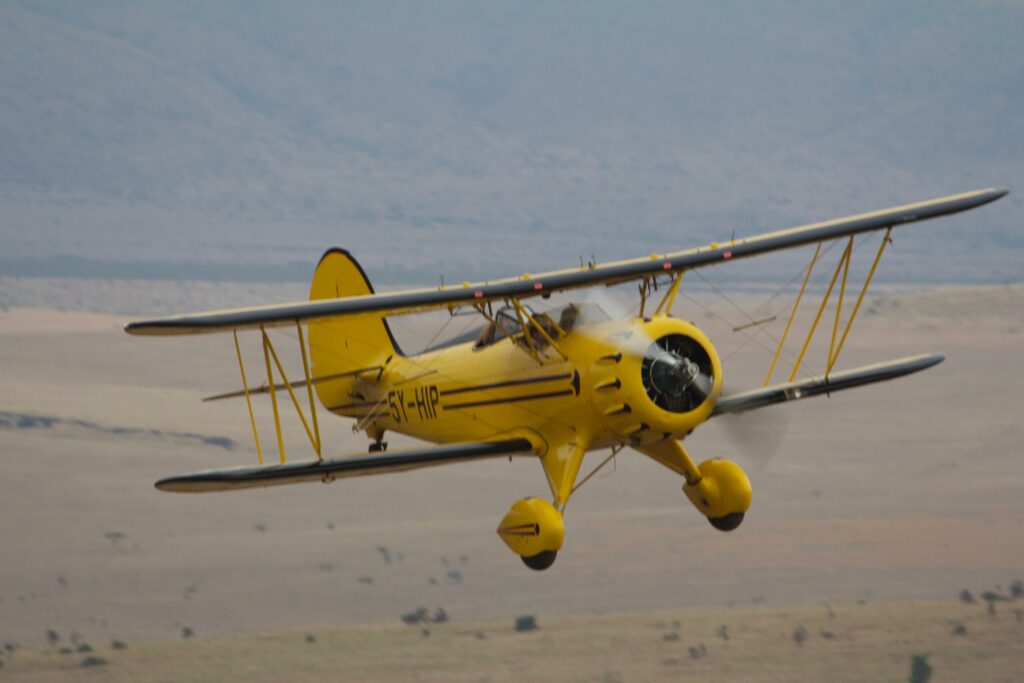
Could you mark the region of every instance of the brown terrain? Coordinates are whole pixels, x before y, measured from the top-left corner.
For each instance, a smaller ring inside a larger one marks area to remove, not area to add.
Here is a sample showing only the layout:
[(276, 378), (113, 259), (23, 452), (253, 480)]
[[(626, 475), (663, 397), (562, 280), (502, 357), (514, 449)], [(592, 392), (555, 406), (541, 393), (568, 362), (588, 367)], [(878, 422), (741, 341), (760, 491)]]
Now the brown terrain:
[[(47, 648), (46, 631), (92, 643), (127, 642), (122, 680), (257, 679), (243, 668), (253, 649), (281, 653), (259, 680), (337, 680), (340, 651), (360, 662), (350, 680), (515, 680), (517, 655), (530, 661), (522, 680), (675, 680), (687, 670), (743, 680), (907, 680), (911, 652), (930, 652), (940, 681), (942, 662), (976, 680), (1020, 680), (1024, 673), (1022, 601), (997, 604), (997, 617), (985, 616), (984, 590), (1009, 595), (1011, 582), (1024, 577), (1024, 422), (1024, 285), (890, 292), (869, 297), (840, 362), (841, 368), (934, 350), (947, 354), (946, 363), (909, 378), (706, 424), (686, 442), (696, 457), (732, 456), (749, 470), (755, 502), (742, 527), (732, 534), (717, 533), (686, 503), (678, 478), (628, 450), (573, 497), (567, 512), (567, 541), (553, 569), (531, 572), (505, 549), (492, 529), (519, 496), (548, 494), (541, 468), (527, 459), (502, 460), (339, 482), (224, 494), (182, 495), (156, 492), (151, 482), (169, 474), (256, 462), (243, 402), (201, 403), (200, 397), (239, 386), (230, 336), (138, 340), (120, 332), (125, 316), (16, 307), (0, 313), (0, 640), (23, 648), (0, 656), (0, 680), (47, 680), (85, 675)], [(744, 322), (736, 308), (708, 294), (678, 300), (675, 312), (706, 328), (724, 360), (727, 390), (758, 385), (770, 359), (767, 336), (751, 342), (721, 321)], [(336, 455), (365, 452), (366, 439), (340, 419), (324, 419), (325, 442)], [(427, 639), (399, 619), (420, 607), (444, 610), (451, 620)], [(819, 664), (803, 668), (792, 658), (794, 625), (806, 623)], [(309, 457), (301, 427), (291, 418), (286, 439), (294, 459)], [(428, 340), (437, 327), (410, 319), (395, 324), (400, 335)], [(510, 624), (518, 615), (534, 615), (543, 628), (535, 634), (514, 634)], [(399, 666), (404, 651), (425, 667), (457, 667), (432, 677)], [(195, 669), (195, 661), (217, 661), (219, 649), (241, 668)], [(193, 666), (161, 678), (159, 671), (194, 655)], [(832, 631), (844, 654), (829, 655), (822, 630)], [(271, 440), (268, 404), (259, 403), (265, 443)], [(968, 621), (970, 631), (960, 641), (950, 635), (951, 623)], [(890, 669), (873, 669), (875, 648), (888, 653)], [(477, 630), (494, 650), (498, 660), (475, 648)], [(980, 597), (974, 606), (955, 601), (965, 587)], [(732, 624), (733, 641), (715, 637), (719, 622)], [(676, 630), (682, 639), (668, 655), (663, 637)], [(712, 651), (706, 658), (687, 654), (700, 641)], [(828, 674), (827, 661), (841, 662), (843, 676)], [(118, 655), (103, 654), (111, 662), (104, 675), (115, 675)], [(760, 303), (750, 295), (738, 301), (748, 311)], [(319, 634), (315, 646), (302, 640), (305, 631)], [(820, 354), (808, 362), (815, 374), (822, 363)], [(410, 442), (394, 436), (392, 450)], [(196, 636), (181, 643), (183, 628)], [(787, 307), (778, 299), (766, 311)]]

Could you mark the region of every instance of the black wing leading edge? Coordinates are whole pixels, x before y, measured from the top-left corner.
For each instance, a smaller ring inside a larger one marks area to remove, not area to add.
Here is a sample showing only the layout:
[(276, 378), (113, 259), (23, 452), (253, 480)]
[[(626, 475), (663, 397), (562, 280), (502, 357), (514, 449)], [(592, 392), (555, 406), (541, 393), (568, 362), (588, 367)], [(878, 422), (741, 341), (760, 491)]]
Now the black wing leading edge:
[(425, 467), (504, 456), (534, 454), (532, 444), (527, 439), (510, 439), (502, 441), (470, 444), (459, 444), (416, 450), (276, 465), (272, 466), (242, 467), (200, 472), (163, 479), (155, 483), (156, 489), (175, 492), (206, 492), (255, 488), (316, 481), (329, 482), (337, 479), (411, 470)]
[(616, 262), (480, 283), (375, 294), (192, 314), (133, 322), (125, 326), (126, 333), (137, 335), (181, 335), (289, 325), (301, 320), (368, 313), (396, 315), (484, 302), (538, 296), (571, 289), (630, 281), (665, 273), (673, 273), (902, 225), (965, 211), (994, 201), (1007, 194), (1008, 190), (994, 188), (975, 191), (721, 243), (693, 249)]

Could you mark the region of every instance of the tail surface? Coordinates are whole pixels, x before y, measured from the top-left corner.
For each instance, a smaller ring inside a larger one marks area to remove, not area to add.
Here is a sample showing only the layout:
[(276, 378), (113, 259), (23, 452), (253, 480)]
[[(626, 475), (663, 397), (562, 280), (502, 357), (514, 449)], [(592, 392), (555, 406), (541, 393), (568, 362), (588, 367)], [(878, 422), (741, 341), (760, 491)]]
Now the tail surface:
[[(308, 322), (308, 334), (312, 366), (311, 371), (320, 400), (329, 407), (348, 394), (355, 379), (353, 372), (382, 365), (391, 356), (402, 354), (384, 317), (378, 314), (365, 314), (334, 319), (315, 319)], [(373, 294), (374, 290), (358, 262), (346, 250), (334, 248), (326, 252), (315, 270), (309, 295), (310, 301)]]

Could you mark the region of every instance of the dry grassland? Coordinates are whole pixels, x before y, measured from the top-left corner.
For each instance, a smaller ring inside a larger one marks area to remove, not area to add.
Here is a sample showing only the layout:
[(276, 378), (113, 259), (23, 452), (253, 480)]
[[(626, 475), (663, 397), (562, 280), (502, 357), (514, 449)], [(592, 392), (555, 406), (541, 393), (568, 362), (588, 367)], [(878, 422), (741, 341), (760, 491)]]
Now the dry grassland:
[[(209, 682), (246, 680), (255, 683), (283, 681), (473, 682), (543, 682), (722, 681), (768, 682), (831, 681), (907, 681), (913, 655), (925, 655), (936, 681), (1019, 681), (1024, 661), (1024, 627), (1019, 612), (1005, 606), (990, 617), (983, 606), (946, 601), (856, 605), (696, 610), (619, 615), (558, 617), (539, 621), (537, 631), (519, 633), (511, 621), (313, 631), (276, 635), (133, 643), (121, 651), (99, 646), (94, 653), (61, 653), (59, 648), (20, 650), (8, 657), (3, 679), (23, 683), (48, 681)], [(106, 662), (89, 668), (82, 665), (88, 656)]]
[[(567, 543), (552, 571), (528, 572), (492, 532), (508, 505), (524, 495), (547, 495), (544, 477), (535, 462), (499, 460), (384, 477), (220, 495), (174, 495), (155, 492), (151, 482), (169, 474), (255, 462), (244, 402), (201, 403), (200, 397), (238, 386), (231, 341), (218, 335), (183, 339), (134, 339), (120, 333), (120, 318), (100, 313), (11, 308), (0, 315), (0, 641), (22, 646), (1, 658), (0, 680), (490, 680), (643, 681), (728, 677), (735, 680), (907, 680), (910, 655), (929, 652), (936, 680), (1022, 680), (1021, 629), (1010, 603), (1001, 603), (994, 620), (980, 606), (951, 602), (963, 588), (1007, 594), (1011, 580), (1024, 578), (1024, 475), (1022, 406), (1024, 402), (1024, 287), (1017, 285), (871, 297), (840, 364), (844, 367), (933, 350), (947, 353), (946, 363), (912, 378), (748, 415), (739, 439), (728, 420), (713, 420), (686, 441), (696, 457), (733, 456), (749, 470), (754, 486), (754, 507), (737, 533), (718, 534), (687, 505), (677, 479), (637, 454), (627, 453), (575, 495), (567, 512)], [(740, 390), (761, 382), (769, 358), (765, 342), (730, 332), (738, 316), (730, 306), (681, 297), (675, 311), (707, 329), (724, 360), (727, 389)], [(342, 420), (324, 420), (325, 442), (335, 454), (364, 452), (367, 440)], [(90, 643), (107, 666), (81, 670), (82, 652), (66, 656), (45, 646), (50, 628), (62, 639)], [(421, 606), (451, 615), (426, 637), (398, 617)], [(395, 324), (399, 334), (426, 342), (437, 328), (409, 319)], [(301, 427), (293, 423), (285, 436), (292, 458), (306, 457)], [(536, 615), (541, 631), (518, 635), (510, 624), (518, 614)], [(809, 637), (798, 647), (791, 636), (802, 623)], [(708, 655), (693, 659), (687, 649), (704, 643)], [(248, 339), (246, 349), (255, 364), (259, 347)], [(115, 652), (106, 647), (117, 638), (129, 647)], [(268, 426), (270, 408), (263, 402), (258, 414)], [(951, 635), (956, 622), (966, 624), (966, 635)], [(829, 619), (824, 603), (841, 605)], [(715, 634), (724, 623), (731, 639)]]

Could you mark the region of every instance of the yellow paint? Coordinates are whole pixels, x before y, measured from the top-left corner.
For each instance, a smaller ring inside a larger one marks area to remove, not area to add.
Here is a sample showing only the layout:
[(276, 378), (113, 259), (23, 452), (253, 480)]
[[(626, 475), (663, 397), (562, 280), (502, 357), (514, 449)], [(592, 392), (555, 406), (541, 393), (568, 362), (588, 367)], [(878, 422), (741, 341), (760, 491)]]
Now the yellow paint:
[(810, 329), (809, 330), (799, 354), (788, 379), (791, 383), (797, 375), (803, 359), (817, 328), (825, 308), (829, 300), (839, 275), (841, 268), (848, 257), (852, 246), (852, 240), (847, 246), (837, 263), (834, 273), (820, 305)]
[(766, 387), (770, 384), (777, 362), (783, 348), (789, 332), (817, 260), (821, 250), (821, 242), (816, 247), (816, 248), (806, 272), (804, 279), (777, 347), (764, 383)]
[(826, 375), (831, 372), (832, 368), (837, 360), (846, 340), (847, 336), (860, 309), (864, 297), (872, 280), (878, 265), (885, 250), (890, 240), (892, 228), (889, 228), (884, 235), (871, 267), (859, 294), (852, 312), (834, 354), (830, 357)]
[(294, 392), (293, 386), (288, 377), (272, 343), (268, 335), (264, 331), (264, 341), (266, 348), (269, 352), (283, 380), (283, 385), (292, 401), (293, 405), (300, 420), (306, 432), (314, 451), (319, 457), (319, 444), (310, 427)]
[[(321, 444), (313, 394), (329, 412), (356, 420), (356, 427), (377, 442), (390, 430), (436, 444), (489, 442), (516, 438), (528, 440), (541, 463), (553, 502), (529, 497), (514, 504), (498, 527), (500, 538), (534, 570), (548, 566), (564, 541), (563, 511), (573, 492), (611, 459), (610, 455), (577, 485), (583, 460), (588, 451), (631, 447), (683, 476), (685, 496), (720, 530), (734, 529), (751, 504), (751, 481), (736, 463), (712, 458), (697, 465), (679, 442), (710, 417), (722, 388), (722, 367), (708, 336), (692, 324), (669, 316), (683, 274), (666, 263), (675, 280), (650, 321), (642, 316), (613, 321), (577, 319), (586, 305), (543, 312), (523, 305), (542, 307), (550, 294), (544, 283), (576, 268), (489, 282), (494, 286), (535, 280), (533, 291), (521, 294), (523, 287), (474, 292), (456, 299), (417, 296), (432, 290), (407, 291), (402, 304), (387, 308), (389, 316), (447, 309), (452, 315), (473, 308), (492, 326), (516, 319), (501, 334), (481, 335), (481, 340), (406, 356), (399, 349), (381, 312), (323, 318), (308, 317), (337, 309), (289, 304), (236, 311), (228, 323), (216, 324), (216, 313), (128, 325), (129, 333), (176, 334), (245, 328), (260, 329), (281, 463), (286, 459), (271, 360), (276, 364), (319, 457)], [(310, 301), (357, 297), (362, 310), (376, 310), (387, 302), (375, 298), (364, 273), (347, 252), (332, 249), (318, 264), (310, 289)], [(859, 219), (894, 217), (899, 222), (914, 221), (914, 209), (946, 209), (936, 203), (975, 198), (988, 202), (1004, 194), (981, 191), (728, 242), (745, 246), (744, 256), (783, 247), (773, 241), (785, 239), (794, 246), (809, 238), (808, 232), (833, 225), (848, 235)], [(829, 348), (828, 371), (837, 359), (886, 244), (884, 240), (841, 337), (838, 330), (852, 253), (851, 235), (789, 378), (795, 377), (842, 268), (843, 280)], [(312, 427), (306, 422), (290, 381), (264, 328), (297, 325), (307, 394), (311, 402)], [(688, 338), (706, 353), (712, 379), (701, 404), (692, 406), (671, 388), (697, 381), (692, 360), (663, 350), (655, 342), (677, 334)], [(642, 278), (641, 297), (645, 305), (656, 276), (646, 267), (624, 280), (615, 274), (620, 268), (632, 272), (642, 258), (605, 264), (608, 274), (557, 288), (560, 292), (600, 282), (610, 284)], [(820, 250), (819, 244), (772, 362), (774, 368)], [(236, 333), (236, 350), (258, 452), (263, 461), (249, 395), (264, 390), (248, 388)], [(719, 247), (715, 244), (650, 258), (673, 261)], [(502, 302), (512, 311), (504, 317), (491, 310)], [(308, 359), (301, 324), (308, 324)]]
[(557, 552), (563, 546), (565, 530), (562, 516), (554, 506), (545, 500), (537, 498), (525, 498), (514, 503), (498, 525), (497, 532), (502, 541), (514, 552), (522, 557), (531, 557), (544, 552)]
[(233, 331), (233, 335), (235, 347), (241, 375), (242, 382), (252, 429), (258, 457), (259, 464), (263, 464), (262, 452), (252, 405), (251, 397), (246, 376), (243, 359), (238, 338), (237, 331)]
[(854, 244), (854, 237), (850, 236), (843, 263), (843, 273), (838, 298), (828, 356), (826, 363), (826, 375), (831, 365), (840, 320), (842, 311), (849, 270)]
[(547, 450), (541, 460), (554, 500), (556, 507), (561, 508), (566, 504), (570, 496), (581, 466), (586, 450), (586, 442), (574, 441), (560, 444)]
[(746, 512), (750, 507), (752, 496), (752, 487), (747, 476), (739, 466), (730, 461), (722, 459), (712, 459), (704, 462), (699, 467), (701, 478), (697, 483), (688, 483), (683, 486), (683, 491), (694, 506), (708, 518), (717, 518), (732, 514)]
[(304, 372), (304, 379), (307, 390), (315, 439), (315, 443), (314, 447), (318, 460), (322, 460), (322, 441), (320, 436), (316, 406), (313, 396), (312, 381), (308, 359), (308, 356), (301, 322), (296, 321), (296, 325)]
[(267, 381), (273, 409), (273, 414), (278, 446), (280, 461), (283, 465), (286, 461), (286, 455), (283, 440), (283, 434), (281, 424), (278, 404), (276, 396), (275, 384), (271, 367), (269, 338), (265, 330), (261, 328), (262, 340), (262, 344), (266, 367)]
[[(384, 322), (379, 315), (359, 315), (336, 319), (312, 320), (307, 323), (312, 377), (317, 378), (348, 373), (358, 370), (383, 365), (388, 356), (397, 354)], [(323, 257), (314, 274), (310, 290), (310, 300), (316, 300), (365, 295), (373, 291), (356, 262), (346, 252), (330, 251)], [(314, 388), (323, 405), (331, 405), (324, 397), (348, 393), (358, 382), (358, 375), (353, 374), (322, 382), (316, 382)]]

